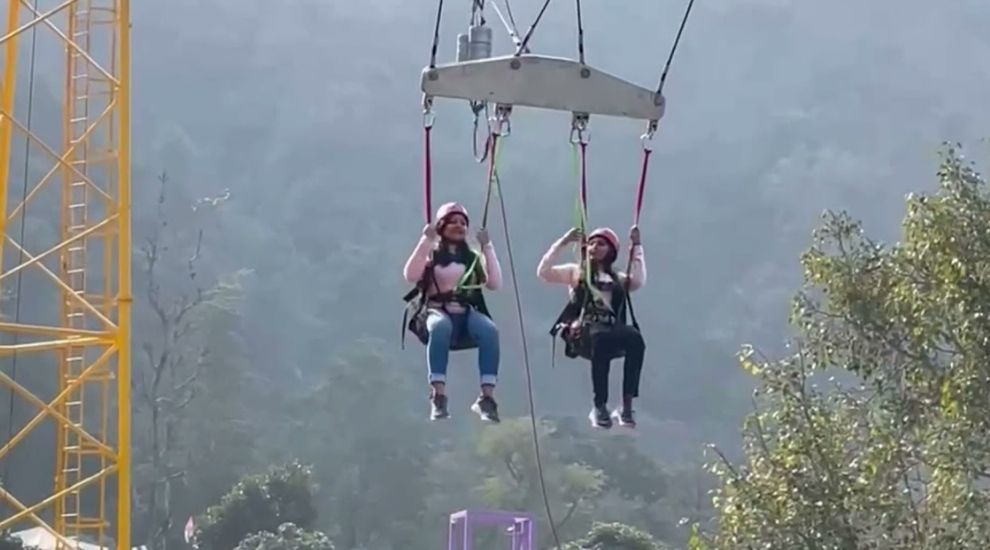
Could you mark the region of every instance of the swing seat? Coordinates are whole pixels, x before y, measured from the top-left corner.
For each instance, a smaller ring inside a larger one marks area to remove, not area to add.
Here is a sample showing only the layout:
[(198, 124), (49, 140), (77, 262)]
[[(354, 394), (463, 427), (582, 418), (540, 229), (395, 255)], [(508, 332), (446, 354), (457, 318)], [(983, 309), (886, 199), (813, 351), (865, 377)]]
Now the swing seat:
[(422, 70), (421, 89), (425, 94), (432, 96), (546, 109), (591, 115), (602, 115), (656, 121), (661, 119), (665, 110), (665, 98), (660, 94), (579, 62), (564, 58), (530, 54), (512, 55), (440, 65)]
[[(589, 361), (592, 359), (592, 352), (590, 344), (590, 337), (587, 326), (583, 327), (580, 336), (576, 338), (568, 326), (561, 324), (557, 324), (550, 332), (551, 336), (555, 338), (559, 335), (564, 344), (564, 353), (566, 357), (574, 359), (579, 357)], [(610, 361), (625, 357), (625, 349), (617, 349), (613, 353), (609, 354), (608, 359)]]
[[(405, 331), (411, 332), (425, 346), (429, 340), (429, 333), (426, 326), (427, 310), (421, 307), (416, 300), (420, 289), (415, 288), (406, 294), (402, 299), (407, 303), (403, 317), (403, 336), (402, 341), (404, 342)], [(473, 339), (468, 331), (461, 326), (455, 324), (449, 348), (450, 351), (458, 351), (475, 349), (478, 347), (477, 342)], [(487, 315), (487, 307), (484, 312), (474, 312)]]
[[(478, 347), (477, 343), (470, 335), (467, 331), (455, 326), (449, 347), (449, 351), (458, 351), (475, 349)], [(424, 345), (428, 344), (429, 334), (425, 325), (425, 315), (418, 315), (410, 319), (407, 326), (408, 330), (416, 335), (417, 339)]]

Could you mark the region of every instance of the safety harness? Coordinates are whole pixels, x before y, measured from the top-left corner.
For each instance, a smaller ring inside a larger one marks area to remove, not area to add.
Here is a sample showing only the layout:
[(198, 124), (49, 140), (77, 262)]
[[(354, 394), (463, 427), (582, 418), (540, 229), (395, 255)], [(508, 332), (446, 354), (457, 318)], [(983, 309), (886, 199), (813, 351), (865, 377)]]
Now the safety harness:
[[(556, 355), (556, 336), (560, 336), (565, 345), (564, 352), (567, 357), (572, 358), (580, 357), (591, 360), (592, 350), (590, 334), (593, 327), (609, 328), (627, 324), (626, 307), (633, 327), (638, 331), (639, 325), (635, 315), (630, 293), (627, 286), (619, 283), (620, 279), (610, 268), (606, 272), (612, 279), (610, 304), (606, 305), (589, 290), (589, 283), (598, 290), (604, 290), (604, 286), (595, 278), (581, 277), (569, 300), (554, 323), (550, 331), (553, 341), (553, 355)], [(609, 360), (624, 356), (624, 351), (620, 349), (612, 354)]]
[[(402, 346), (404, 350), (405, 335), (406, 331), (412, 332), (422, 344), (426, 345), (429, 339), (426, 322), (431, 304), (438, 304), (443, 311), (449, 315), (448, 304), (457, 303), (466, 309), (468, 315), (476, 312), (491, 318), (482, 290), (481, 276), (478, 270), (481, 255), (471, 250), (471, 263), (452, 291), (441, 293), (434, 276), (434, 258), (431, 256), (420, 282), (402, 298), (406, 305), (402, 323)], [(454, 351), (477, 348), (477, 344), (467, 331), (460, 327), (455, 327), (454, 336), (451, 340), (450, 350)], [(436, 293), (427, 298), (427, 290), (432, 283)]]

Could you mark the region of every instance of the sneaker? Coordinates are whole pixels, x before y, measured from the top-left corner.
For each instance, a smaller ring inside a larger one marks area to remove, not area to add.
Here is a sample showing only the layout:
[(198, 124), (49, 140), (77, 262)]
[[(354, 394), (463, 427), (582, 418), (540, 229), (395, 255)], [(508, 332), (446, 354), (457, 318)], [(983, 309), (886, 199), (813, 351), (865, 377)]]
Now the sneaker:
[(431, 397), (431, 421), (441, 420), (449, 418), (449, 415), (447, 407), (447, 399), (446, 395), (438, 394)]
[(593, 427), (607, 429), (612, 428), (612, 420), (606, 407), (604, 406), (595, 406), (589, 414), (589, 419)]
[(497, 404), (492, 397), (481, 395), (471, 407), (471, 410), (478, 414), (482, 421), (497, 423), (500, 422), (497, 409)]
[(618, 422), (620, 426), (631, 428), (635, 428), (636, 424), (634, 416), (634, 412), (632, 408), (623, 408), (621, 409), (617, 409), (611, 414)]

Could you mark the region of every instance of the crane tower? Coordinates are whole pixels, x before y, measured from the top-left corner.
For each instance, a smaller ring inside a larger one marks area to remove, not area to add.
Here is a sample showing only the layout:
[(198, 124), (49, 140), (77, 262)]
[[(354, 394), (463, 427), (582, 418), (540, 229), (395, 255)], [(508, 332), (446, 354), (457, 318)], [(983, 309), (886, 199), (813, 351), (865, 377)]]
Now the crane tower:
[[(0, 532), (39, 526), (69, 549), (79, 540), (125, 550), (130, 548), (131, 443), (130, 348), (131, 309), (130, 78), (129, 0), (3, 0), (5, 23), (0, 38), (2, 68), (0, 88), (0, 328), (0, 403), (9, 403), (0, 414)], [(36, 469), (47, 462), (55, 464), (48, 484), (38, 487)]]

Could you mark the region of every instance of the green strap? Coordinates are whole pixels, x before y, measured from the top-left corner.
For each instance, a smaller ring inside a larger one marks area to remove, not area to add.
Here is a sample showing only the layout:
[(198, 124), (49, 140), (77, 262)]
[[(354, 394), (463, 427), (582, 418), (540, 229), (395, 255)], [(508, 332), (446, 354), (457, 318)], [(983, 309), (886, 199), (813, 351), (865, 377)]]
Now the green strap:
[(468, 280), (472, 277), (479, 261), (480, 254), (475, 253), (473, 260), (469, 267), (467, 268), (455, 287), (455, 291), (479, 289), (483, 287), (481, 284), (471, 285), (466, 284)]
[[(487, 212), (490, 206), (493, 191), (496, 197), (500, 197), (500, 181), (498, 174), (499, 161), (501, 157), (502, 148), (500, 139), (495, 142), (492, 153), (492, 157), (493, 167), (490, 181), (488, 181), (485, 206), (485, 216), (487, 219)], [(478, 284), (470, 285), (466, 284), (468, 280), (474, 273), (480, 258), (483, 264), (484, 262), (483, 254), (480, 252), (476, 252), (473, 261), (463, 275), (454, 290), (475, 290), (484, 288), (484, 284)]]
[[(577, 191), (574, 203), (573, 220), (573, 226), (579, 229), (583, 235), (587, 236), (587, 206), (582, 199), (580, 156), (577, 143), (572, 142), (573, 173), (577, 184)], [(592, 275), (589, 262), (586, 256), (581, 253), (578, 248), (580, 273), (590, 294), (597, 301), (611, 312), (611, 305), (605, 300), (604, 296), (592, 283)]]
[(575, 196), (573, 215), (573, 226), (579, 229), (585, 234), (587, 230), (587, 218), (586, 220), (587, 209), (585, 204), (583, 204), (581, 189), (580, 158), (577, 145), (578, 144), (572, 143), (572, 156), (573, 160), (572, 167), (575, 180), (577, 183), (577, 192)]
[[(493, 152), (491, 152), (494, 165), (492, 171), (491, 180), (488, 182), (485, 205), (485, 218), (489, 208), (493, 191), (498, 198), (500, 191), (499, 186), (498, 167), (502, 149), (501, 144), (501, 140), (496, 140)], [(467, 284), (468, 280), (473, 276), (479, 262), (479, 257), (484, 265), (483, 253), (479, 252), (475, 252), (471, 265), (467, 268), (455, 287), (454, 291), (475, 290), (484, 288), (484, 284), (475, 284), (471, 285)]]

